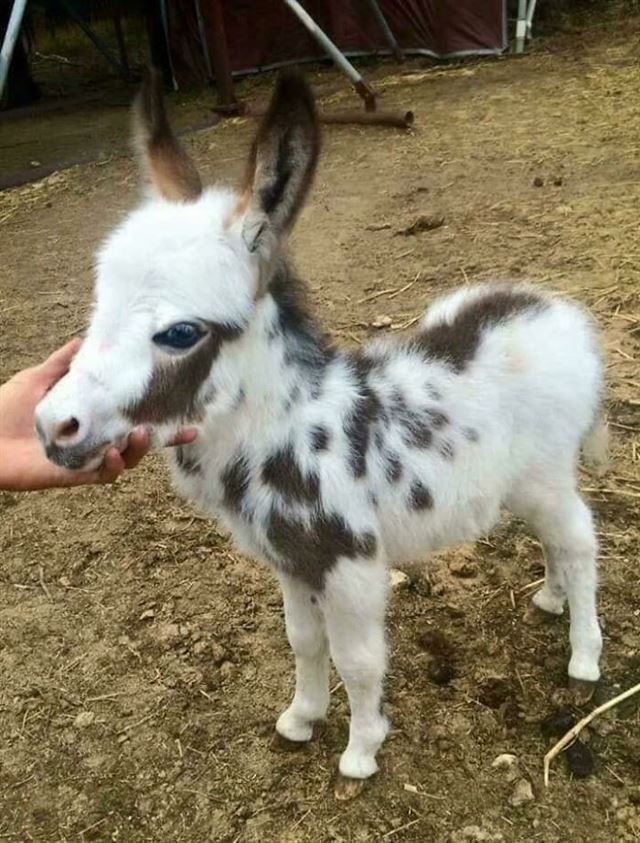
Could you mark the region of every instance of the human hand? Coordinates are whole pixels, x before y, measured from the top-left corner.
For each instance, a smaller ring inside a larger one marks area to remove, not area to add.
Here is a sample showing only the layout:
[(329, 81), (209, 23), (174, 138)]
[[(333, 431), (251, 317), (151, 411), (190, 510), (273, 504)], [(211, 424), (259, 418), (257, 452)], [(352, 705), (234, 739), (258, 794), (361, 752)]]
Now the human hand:
[[(81, 344), (80, 340), (74, 339), (56, 352), (40, 365), (21, 371), (0, 387), (0, 490), (22, 491), (92, 484), (105, 484), (113, 482), (124, 470), (134, 468), (147, 453), (150, 446), (149, 432), (144, 428), (135, 428), (130, 435), (126, 449), (120, 452), (114, 447), (108, 449), (99, 468), (90, 472), (71, 471), (55, 465), (47, 459), (34, 430), (34, 413), (36, 406), (53, 385), (66, 374), (73, 358)], [(197, 437), (197, 431), (192, 428), (185, 428), (179, 432), (169, 445), (189, 444)]]

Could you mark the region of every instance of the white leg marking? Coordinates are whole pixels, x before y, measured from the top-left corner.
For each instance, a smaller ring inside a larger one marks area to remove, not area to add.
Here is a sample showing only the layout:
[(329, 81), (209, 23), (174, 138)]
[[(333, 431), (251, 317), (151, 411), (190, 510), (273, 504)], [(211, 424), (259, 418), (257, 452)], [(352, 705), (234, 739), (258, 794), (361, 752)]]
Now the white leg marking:
[(384, 629), (387, 577), (385, 566), (379, 560), (340, 560), (327, 577), (324, 601), (325, 616), (332, 658), (343, 681), (349, 698), (351, 713), (349, 742), (340, 759), (339, 772), (346, 777), (365, 779), (374, 774), (378, 768), (375, 756), (388, 732), (388, 724), (381, 712), (382, 686), (386, 663), (386, 653)]
[(602, 640), (596, 610), (596, 564), (597, 544), (590, 511), (575, 490), (563, 488), (540, 490), (527, 516), (535, 528), (544, 546), (548, 562), (548, 580), (534, 599), (535, 604), (548, 611), (560, 608), (564, 592), (568, 599), (570, 614), (570, 639), (572, 653), (568, 672), (571, 677), (594, 682), (601, 676), (598, 664), (602, 646)]
[(301, 581), (282, 575), (280, 579), (284, 600), (287, 635), (296, 659), (296, 687), (294, 697), (290, 705), (280, 716), (275, 727), (278, 733), (290, 741), (301, 742), (311, 740), (314, 722), (324, 718), (329, 704), (329, 653), (323, 616), (312, 590)]

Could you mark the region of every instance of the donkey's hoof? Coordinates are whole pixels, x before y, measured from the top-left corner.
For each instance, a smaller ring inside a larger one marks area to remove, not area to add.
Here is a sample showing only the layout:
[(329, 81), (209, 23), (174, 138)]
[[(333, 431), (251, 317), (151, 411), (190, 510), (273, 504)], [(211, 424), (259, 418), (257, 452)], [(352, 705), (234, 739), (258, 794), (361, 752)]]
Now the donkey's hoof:
[(598, 685), (598, 681), (579, 679), (569, 676), (568, 685), (574, 699), (574, 703), (579, 706), (583, 705), (591, 700)]
[(334, 792), (336, 800), (341, 801), (350, 801), (357, 797), (365, 789), (366, 779), (351, 778), (338, 773), (335, 785)]
[(307, 745), (307, 741), (297, 741), (291, 740), (285, 737), (278, 732), (275, 732), (271, 742), (271, 748), (277, 751), (290, 753), (299, 751)]

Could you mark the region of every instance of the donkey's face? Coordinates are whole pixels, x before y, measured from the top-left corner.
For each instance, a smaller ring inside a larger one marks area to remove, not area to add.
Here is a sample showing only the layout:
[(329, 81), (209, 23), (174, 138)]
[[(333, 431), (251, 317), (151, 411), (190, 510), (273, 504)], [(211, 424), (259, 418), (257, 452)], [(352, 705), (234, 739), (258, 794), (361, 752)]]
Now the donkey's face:
[(105, 449), (114, 444), (120, 447), (135, 424), (174, 427), (198, 420), (211, 392), (213, 380), (224, 388), (225, 377), (213, 377), (224, 370), (252, 319), (256, 300), (267, 292), (273, 263), (305, 197), (315, 168), (319, 146), (317, 121), (310, 91), (297, 76), (280, 78), (272, 102), (254, 143), (242, 193), (219, 190), (203, 191), (196, 170), (175, 138), (166, 119), (160, 83), (154, 76), (145, 84), (136, 104), (137, 139), (151, 194), (150, 200), (137, 210), (110, 236), (98, 255), (94, 313), (87, 336), (68, 374), (37, 407), (36, 428), (50, 459), (67, 468), (92, 468), (100, 463)]

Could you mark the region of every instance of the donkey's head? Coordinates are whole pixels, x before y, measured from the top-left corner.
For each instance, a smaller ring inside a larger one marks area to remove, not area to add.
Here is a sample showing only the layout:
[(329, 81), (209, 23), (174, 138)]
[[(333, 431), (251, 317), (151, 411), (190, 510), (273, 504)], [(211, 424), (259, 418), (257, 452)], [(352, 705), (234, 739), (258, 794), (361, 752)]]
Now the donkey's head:
[(194, 165), (176, 140), (167, 120), (159, 78), (151, 76), (144, 85), (134, 108), (136, 138), (150, 198), (114, 231), (98, 254), (94, 312), (87, 336), (68, 374), (42, 401), (36, 412), (36, 427), (50, 460), (70, 468), (91, 468), (99, 464), (108, 445), (120, 445), (134, 425), (173, 426), (198, 420), (217, 369), (222, 371), (250, 325), (258, 301), (268, 289), (274, 262), (308, 191), (319, 151), (319, 131), (311, 91), (298, 76), (281, 76), (250, 153), (246, 179), (239, 193), (218, 189), (203, 190)]

